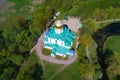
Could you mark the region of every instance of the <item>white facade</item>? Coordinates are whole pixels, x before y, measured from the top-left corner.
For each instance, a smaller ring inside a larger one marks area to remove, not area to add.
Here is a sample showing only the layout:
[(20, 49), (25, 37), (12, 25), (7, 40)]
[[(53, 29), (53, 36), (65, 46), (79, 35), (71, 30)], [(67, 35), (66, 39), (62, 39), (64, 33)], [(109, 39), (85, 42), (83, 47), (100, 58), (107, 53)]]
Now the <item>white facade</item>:
[(56, 51), (56, 55), (64, 57), (66, 57), (66, 55), (65, 54), (57, 53)]
[(44, 42), (44, 43), (48, 43), (57, 44), (60, 46), (70, 49), (73, 43), (72, 41), (70, 46), (65, 46), (65, 42), (61, 40), (54, 39), (50, 38), (48, 38), (48, 42)]
[(63, 29), (59, 29), (55, 28), (55, 32), (58, 34), (61, 34), (63, 31)]

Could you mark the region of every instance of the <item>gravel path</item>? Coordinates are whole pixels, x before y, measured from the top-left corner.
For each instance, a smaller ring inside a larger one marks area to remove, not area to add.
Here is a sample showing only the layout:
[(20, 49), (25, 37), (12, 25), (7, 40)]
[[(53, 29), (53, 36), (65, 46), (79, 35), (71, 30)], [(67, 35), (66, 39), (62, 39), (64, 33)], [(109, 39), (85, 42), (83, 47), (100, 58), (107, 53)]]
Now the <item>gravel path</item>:
[[(39, 37), (38, 42), (31, 51), (31, 52), (35, 49), (37, 53), (37, 54), (41, 60), (47, 61), (47, 62), (59, 64), (68, 65), (74, 62), (75, 60), (76, 62), (77, 57), (77, 53), (75, 49), (75, 53), (74, 57), (72, 57), (67, 60), (59, 60), (55, 58), (54, 58), (51, 56), (45, 56), (42, 52), (42, 50), (44, 46), (43, 40), (44, 36), (44, 34), (42, 34), (40, 38)], [(71, 29), (73, 30), (71, 31), (77, 31), (77, 25), (79, 22), (80, 21), (76, 18), (71, 18), (67, 21), (68, 20), (63, 20), (65, 24), (66, 23), (69, 27)], [(75, 26), (74, 27), (74, 25), (75, 25)]]
[(111, 22), (115, 22), (120, 21), (120, 19), (108, 19), (110, 20), (101, 21), (95, 22), (98, 24)]

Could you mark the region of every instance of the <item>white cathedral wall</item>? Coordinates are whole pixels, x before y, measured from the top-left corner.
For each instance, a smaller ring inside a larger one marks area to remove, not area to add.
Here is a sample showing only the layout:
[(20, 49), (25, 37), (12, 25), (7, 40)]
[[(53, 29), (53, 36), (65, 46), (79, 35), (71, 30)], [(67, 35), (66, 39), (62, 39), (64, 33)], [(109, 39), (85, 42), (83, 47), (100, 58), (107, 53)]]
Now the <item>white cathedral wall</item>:
[(53, 49), (53, 48), (46, 46), (43, 47), (51, 50)]
[(57, 53), (56, 51), (56, 55), (63, 56), (61, 57), (66, 57), (66, 55), (65, 54)]
[[(43, 42), (45, 43), (58, 44), (60, 46), (64, 47), (68, 49), (70, 49), (73, 43), (72, 41), (70, 46), (65, 46), (65, 42), (63, 41), (51, 38), (48, 38), (48, 42), (46, 41)], [(56, 42), (56, 40), (57, 40), (57, 41)]]
[(55, 27), (55, 31), (58, 35), (59, 34), (63, 32), (63, 29), (56, 29)]

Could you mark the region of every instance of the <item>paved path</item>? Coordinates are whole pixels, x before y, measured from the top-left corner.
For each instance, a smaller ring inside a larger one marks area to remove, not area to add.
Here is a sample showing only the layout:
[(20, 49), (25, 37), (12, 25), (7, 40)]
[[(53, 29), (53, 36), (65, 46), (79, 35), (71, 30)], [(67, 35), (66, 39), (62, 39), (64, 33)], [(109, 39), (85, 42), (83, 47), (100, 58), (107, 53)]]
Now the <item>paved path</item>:
[[(44, 46), (43, 39), (44, 38), (44, 34), (41, 35), (41, 37), (38, 39), (38, 43), (34, 46), (34, 48), (31, 50), (31, 53), (34, 49), (36, 50), (37, 54), (41, 60), (43, 60), (51, 63), (56, 63), (56, 64), (63, 64), (63, 65), (68, 65), (74, 62), (77, 59), (77, 53), (75, 49), (75, 54), (74, 57), (69, 58), (68, 60), (59, 60), (51, 56), (46, 56), (42, 53), (42, 50)], [(68, 22), (64, 20), (65, 22), (64, 23), (67, 23), (68, 27), (74, 31), (78, 31), (76, 30), (77, 29), (76, 27), (77, 27), (77, 25), (79, 23), (79, 20), (77, 20), (77, 18), (70, 18), (70, 20), (68, 20)], [(72, 25), (71, 27), (70, 25)], [(74, 21), (74, 20), (76, 20)], [(76, 25), (74, 26), (74, 25)], [(73, 19), (73, 20), (72, 19)], [(76, 27), (75, 26), (76, 26)]]
[(95, 22), (98, 24), (110, 22), (113, 22), (120, 21), (120, 19), (112, 19), (108, 20), (102, 21)]

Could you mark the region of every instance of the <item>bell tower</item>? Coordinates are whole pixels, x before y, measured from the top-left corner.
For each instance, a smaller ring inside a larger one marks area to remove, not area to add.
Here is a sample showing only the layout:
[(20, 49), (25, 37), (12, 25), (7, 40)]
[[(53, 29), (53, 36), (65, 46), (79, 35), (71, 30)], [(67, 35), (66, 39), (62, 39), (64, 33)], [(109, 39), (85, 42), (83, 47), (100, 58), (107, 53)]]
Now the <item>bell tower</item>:
[(57, 34), (61, 34), (63, 31), (63, 25), (64, 25), (62, 21), (60, 20), (56, 20), (54, 24), (55, 26), (55, 31)]

